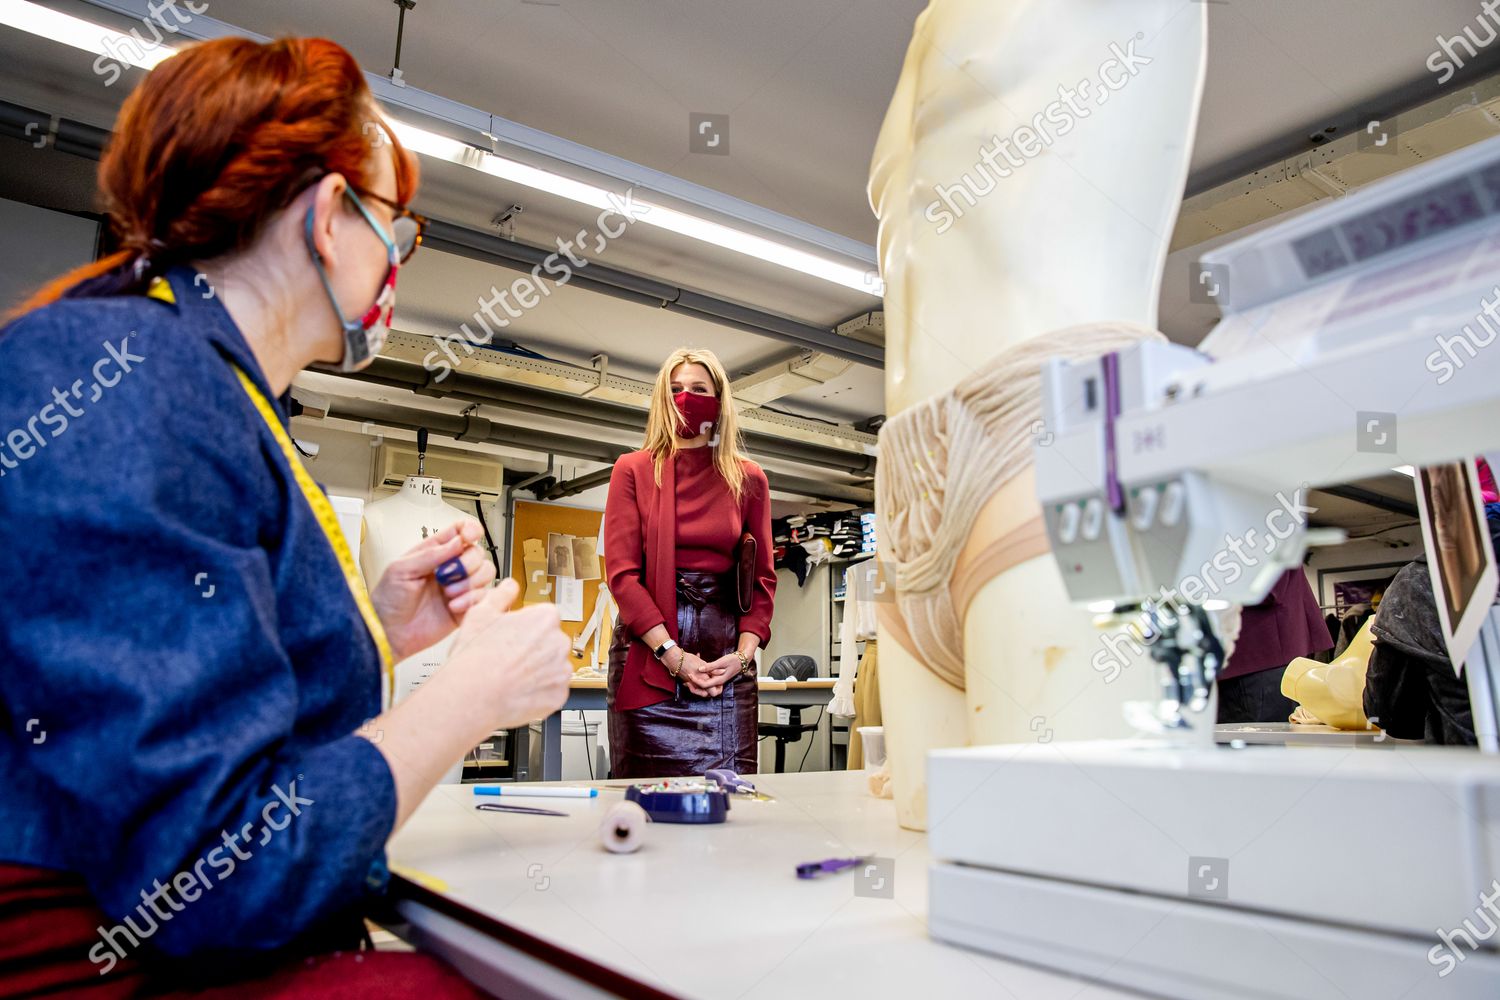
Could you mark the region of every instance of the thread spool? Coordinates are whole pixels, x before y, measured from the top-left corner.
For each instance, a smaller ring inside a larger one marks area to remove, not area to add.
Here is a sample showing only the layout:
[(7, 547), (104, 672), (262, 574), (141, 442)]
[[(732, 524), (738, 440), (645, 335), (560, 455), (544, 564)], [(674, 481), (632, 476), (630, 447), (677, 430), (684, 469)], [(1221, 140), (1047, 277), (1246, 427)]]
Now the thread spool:
[(621, 801), (610, 808), (603, 818), (600, 828), (601, 841), (605, 849), (613, 853), (632, 853), (640, 848), (644, 840), (644, 828), (650, 820), (645, 810), (634, 801)]

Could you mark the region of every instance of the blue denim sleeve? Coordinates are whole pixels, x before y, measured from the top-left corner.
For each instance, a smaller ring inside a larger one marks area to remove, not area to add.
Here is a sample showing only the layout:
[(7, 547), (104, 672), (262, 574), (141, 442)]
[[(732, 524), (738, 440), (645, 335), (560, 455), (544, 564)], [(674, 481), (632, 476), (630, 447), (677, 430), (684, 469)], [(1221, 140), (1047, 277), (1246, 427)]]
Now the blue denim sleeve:
[[(81, 874), (108, 917), (153, 924), (150, 945), (172, 955), (279, 947), (378, 888), (396, 809), (394, 784), (382, 753), (343, 719), (307, 718), (301, 682), (280, 632), (275, 548), (284, 540), (261, 537), (267, 525), (285, 517), (231, 371), (209, 346), (178, 345), (144, 331), (123, 349), (142, 360), (91, 400), (87, 391), (72, 404), (81, 413), (0, 479), (0, 533), (11, 565), (0, 577), (3, 719), (41, 796), (0, 810), (46, 811), (70, 867)], [(46, 349), (18, 349), (12, 335), (0, 347), (8, 387), (0, 390), (0, 433), (25, 424), (46, 401), (107, 352), (98, 335), (80, 337), (43, 327), (25, 332)], [(21, 730), (32, 719), (47, 733), (40, 745)]]

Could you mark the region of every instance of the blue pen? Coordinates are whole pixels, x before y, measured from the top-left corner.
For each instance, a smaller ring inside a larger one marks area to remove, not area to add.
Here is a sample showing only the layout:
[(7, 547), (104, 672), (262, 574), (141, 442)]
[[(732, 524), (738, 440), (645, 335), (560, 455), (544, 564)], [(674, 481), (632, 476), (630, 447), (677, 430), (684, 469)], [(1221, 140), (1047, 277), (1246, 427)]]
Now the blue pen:
[(558, 798), (593, 798), (598, 796), (598, 788), (562, 787), (511, 787), (500, 785), (477, 785), (473, 787), (474, 795)]

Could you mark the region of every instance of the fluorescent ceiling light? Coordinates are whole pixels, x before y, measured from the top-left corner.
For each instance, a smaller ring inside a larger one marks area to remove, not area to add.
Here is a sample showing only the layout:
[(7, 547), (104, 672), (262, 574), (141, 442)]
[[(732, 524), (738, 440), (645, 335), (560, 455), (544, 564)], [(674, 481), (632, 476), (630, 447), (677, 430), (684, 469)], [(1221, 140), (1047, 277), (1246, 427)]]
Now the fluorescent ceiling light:
[[(175, 47), (163, 42), (147, 43), (129, 34), (106, 28), (99, 24), (44, 7), (29, 0), (3, 0), (0, 4), (0, 24), (99, 55), (107, 56), (113, 61), (147, 70), (151, 69), (175, 53)], [(160, 30), (152, 33), (160, 36)]]
[[(635, 220), (878, 297), (883, 296), (883, 284), (876, 271), (835, 260), (641, 198), (632, 198), (631, 203), (646, 209)], [(521, 185), (546, 192), (599, 209), (616, 208), (623, 198), (605, 189), (480, 149), (395, 119), (388, 119), (401, 142), (415, 152), (466, 166)]]
[[(843, 262), (643, 199), (632, 199), (632, 203), (650, 210), (635, 216), (638, 221), (878, 297), (883, 297), (884, 286), (876, 270)], [(599, 209), (614, 208), (622, 200), (605, 189), (483, 150), (394, 119), (389, 120), (403, 143), (417, 153), (464, 165), (509, 181)], [(29, 0), (0, 0), (0, 24), (107, 57), (117, 62), (149, 70), (175, 53), (175, 47), (164, 43), (147, 44), (129, 34), (41, 6)]]

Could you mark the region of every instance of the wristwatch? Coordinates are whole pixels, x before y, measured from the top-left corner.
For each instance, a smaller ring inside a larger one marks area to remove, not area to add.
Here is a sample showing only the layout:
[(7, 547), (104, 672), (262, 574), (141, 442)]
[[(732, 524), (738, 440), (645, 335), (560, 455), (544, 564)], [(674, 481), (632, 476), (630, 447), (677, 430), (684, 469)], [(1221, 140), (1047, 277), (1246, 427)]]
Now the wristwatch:
[(675, 641), (670, 638), (668, 638), (658, 647), (653, 650), (653, 655), (666, 666), (673, 677), (676, 677), (678, 672), (665, 663), (663, 658), (670, 649), (678, 647)]

